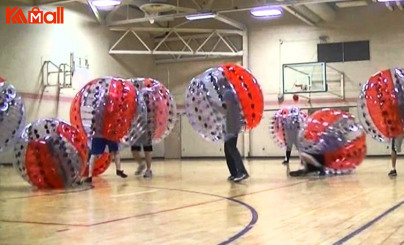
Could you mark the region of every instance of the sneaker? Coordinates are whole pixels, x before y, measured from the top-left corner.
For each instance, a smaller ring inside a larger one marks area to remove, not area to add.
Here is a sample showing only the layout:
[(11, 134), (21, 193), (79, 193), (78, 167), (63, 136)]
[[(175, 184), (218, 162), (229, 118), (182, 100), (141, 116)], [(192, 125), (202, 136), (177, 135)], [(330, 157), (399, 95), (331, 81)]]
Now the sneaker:
[(288, 165), (289, 163), (289, 161), (287, 160), (285, 160), (281, 163), (284, 165)]
[(235, 177), (231, 175), (232, 176), (230, 176), (226, 179), (229, 181), (233, 181)]
[(152, 171), (149, 169), (148, 171), (147, 169), (143, 176), (145, 178), (151, 178), (152, 176)]
[(394, 168), (393, 170), (391, 170), (388, 174), (389, 177), (396, 177), (397, 176), (397, 172)]
[(123, 178), (126, 178), (128, 176), (122, 171), (124, 170), (117, 170), (116, 173), (117, 175)]
[(135, 172), (135, 175), (141, 175), (144, 170), (146, 167), (146, 165), (144, 164), (140, 164)]
[(305, 176), (307, 173), (307, 171), (303, 169), (299, 169), (301, 170), (293, 171), (289, 172), (289, 175), (292, 177), (296, 177)]
[(86, 183), (90, 183), (91, 185), (92, 181), (92, 177), (88, 177), (82, 182)]
[(233, 178), (234, 183), (235, 182), (239, 182), (248, 178), (249, 178), (249, 175), (245, 173), (243, 174), (242, 174)]

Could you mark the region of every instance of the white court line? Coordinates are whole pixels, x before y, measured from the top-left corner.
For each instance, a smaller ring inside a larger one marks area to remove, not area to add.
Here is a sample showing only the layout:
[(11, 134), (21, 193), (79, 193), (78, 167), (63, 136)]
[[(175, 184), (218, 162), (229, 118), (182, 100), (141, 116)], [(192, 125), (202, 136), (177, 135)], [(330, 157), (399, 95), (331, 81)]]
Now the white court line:
[(139, 192), (129, 193), (117, 195), (113, 195), (110, 197), (115, 197), (128, 196), (132, 196), (141, 195), (146, 193), (150, 193), (160, 191), (158, 190), (148, 190), (150, 191), (145, 191)]

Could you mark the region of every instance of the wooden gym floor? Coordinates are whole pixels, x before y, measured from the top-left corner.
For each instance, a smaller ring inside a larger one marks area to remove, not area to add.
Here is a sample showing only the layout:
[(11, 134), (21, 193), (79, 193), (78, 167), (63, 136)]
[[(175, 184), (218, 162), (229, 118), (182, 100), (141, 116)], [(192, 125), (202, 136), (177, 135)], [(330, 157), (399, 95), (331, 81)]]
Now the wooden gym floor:
[[(230, 183), (226, 180), (228, 173), (224, 160), (155, 161), (153, 165), (154, 178), (148, 179), (134, 176), (135, 164), (131, 162), (123, 162), (123, 169), (131, 175), (125, 180), (114, 175), (114, 165), (102, 176), (94, 180), (94, 189), (87, 186), (61, 191), (35, 191), (18, 176), (12, 167), (0, 167), (0, 244), (152, 244), (300, 244), (404, 244), (404, 165), (398, 160), (398, 177), (394, 179), (387, 177), (390, 162), (389, 158), (369, 158), (352, 174), (347, 176), (298, 178), (288, 178), (279, 160), (259, 160), (245, 161), (251, 176), (249, 180), (239, 184)], [(295, 158), (290, 168), (295, 169), (299, 167)]]

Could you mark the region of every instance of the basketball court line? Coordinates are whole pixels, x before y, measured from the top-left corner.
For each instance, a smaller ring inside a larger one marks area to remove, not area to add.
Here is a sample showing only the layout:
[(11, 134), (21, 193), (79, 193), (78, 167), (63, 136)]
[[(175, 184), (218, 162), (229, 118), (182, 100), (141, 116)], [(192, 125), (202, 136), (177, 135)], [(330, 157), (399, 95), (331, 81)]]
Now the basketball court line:
[(123, 220), (134, 218), (141, 217), (178, 210), (191, 207), (198, 206), (211, 203), (225, 200), (230, 199), (234, 202), (240, 202), (237, 200), (233, 198), (235, 198), (252, 194), (260, 193), (268, 191), (280, 189), (289, 187), (301, 184), (306, 183), (306, 181), (303, 181), (291, 184), (279, 186), (277, 187), (265, 189), (258, 191), (235, 196), (231, 197), (226, 197), (218, 195), (188, 190), (184, 190), (171, 188), (160, 187), (146, 186), (139, 186), (139, 187), (158, 190), (166, 190), (179, 191), (199, 194), (217, 197), (221, 198), (218, 199), (187, 205), (169, 209), (153, 212), (124, 217), (100, 222), (91, 224), (72, 224), (52, 222), (43, 222), (29, 221), (7, 220), (0, 220), (0, 222), (13, 223), (24, 223), (28, 224), (49, 225), (68, 226), (87, 227), (96, 226), (104, 224), (111, 223)]
[(160, 190), (151, 190), (147, 191), (137, 192), (122, 194), (116, 195), (111, 195), (111, 197), (116, 197), (129, 196), (133, 196), (140, 195), (148, 193), (151, 193), (159, 191)]
[(64, 194), (74, 193), (81, 192), (94, 188), (93, 186), (89, 185), (85, 186), (83, 186), (83, 188), (76, 190), (66, 191), (56, 192), (48, 193), (37, 195), (22, 196), (18, 197), (13, 197), (5, 198), (0, 199), (1, 200), (3, 201), (19, 199), (32, 198), (37, 197), (50, 196), (54, 196)]
[(343, 244), (370, 227), (385, 217), (392, 212), (401, 207), (404, 203), (404, 201), (402, 201), (398, 203), (391, 207), (387, 210), (378, 216), (368, 222), (355, 230), (349, 234), (342, 238), (338, 241), (332, 244), (335, 245), (339, 245)]

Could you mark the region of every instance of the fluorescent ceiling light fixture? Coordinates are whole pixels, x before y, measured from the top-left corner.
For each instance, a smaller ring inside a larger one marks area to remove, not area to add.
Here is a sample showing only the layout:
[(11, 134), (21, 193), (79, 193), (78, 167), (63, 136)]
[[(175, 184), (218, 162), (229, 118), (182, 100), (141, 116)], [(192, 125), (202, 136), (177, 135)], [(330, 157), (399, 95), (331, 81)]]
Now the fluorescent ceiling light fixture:
[(282, 15), (283, 13), (283, 12), (282, 8), (278, 7), (270, 6), (264, 6), (260, 7), (252, 8), (250, 11), (251, 14), (256, 17), (278, 17)]
[(121, 0), (92, 0), (93, 5), (97, 7), (106, 7), (119, 5), (121, 2)]
[(365, 1), (348, 1), (346, 2), (339, 2), (335, 3), (337, 7), (341, 8), (354, 7), (366, 6), (369, 4)]
[(194, 20), (208, 19), (216, 17), (216, 13), (212, 12), (207, 12), (205, 13), (200, 13), (188, 15), (185, 16), (186, 19), (191, 21)]

